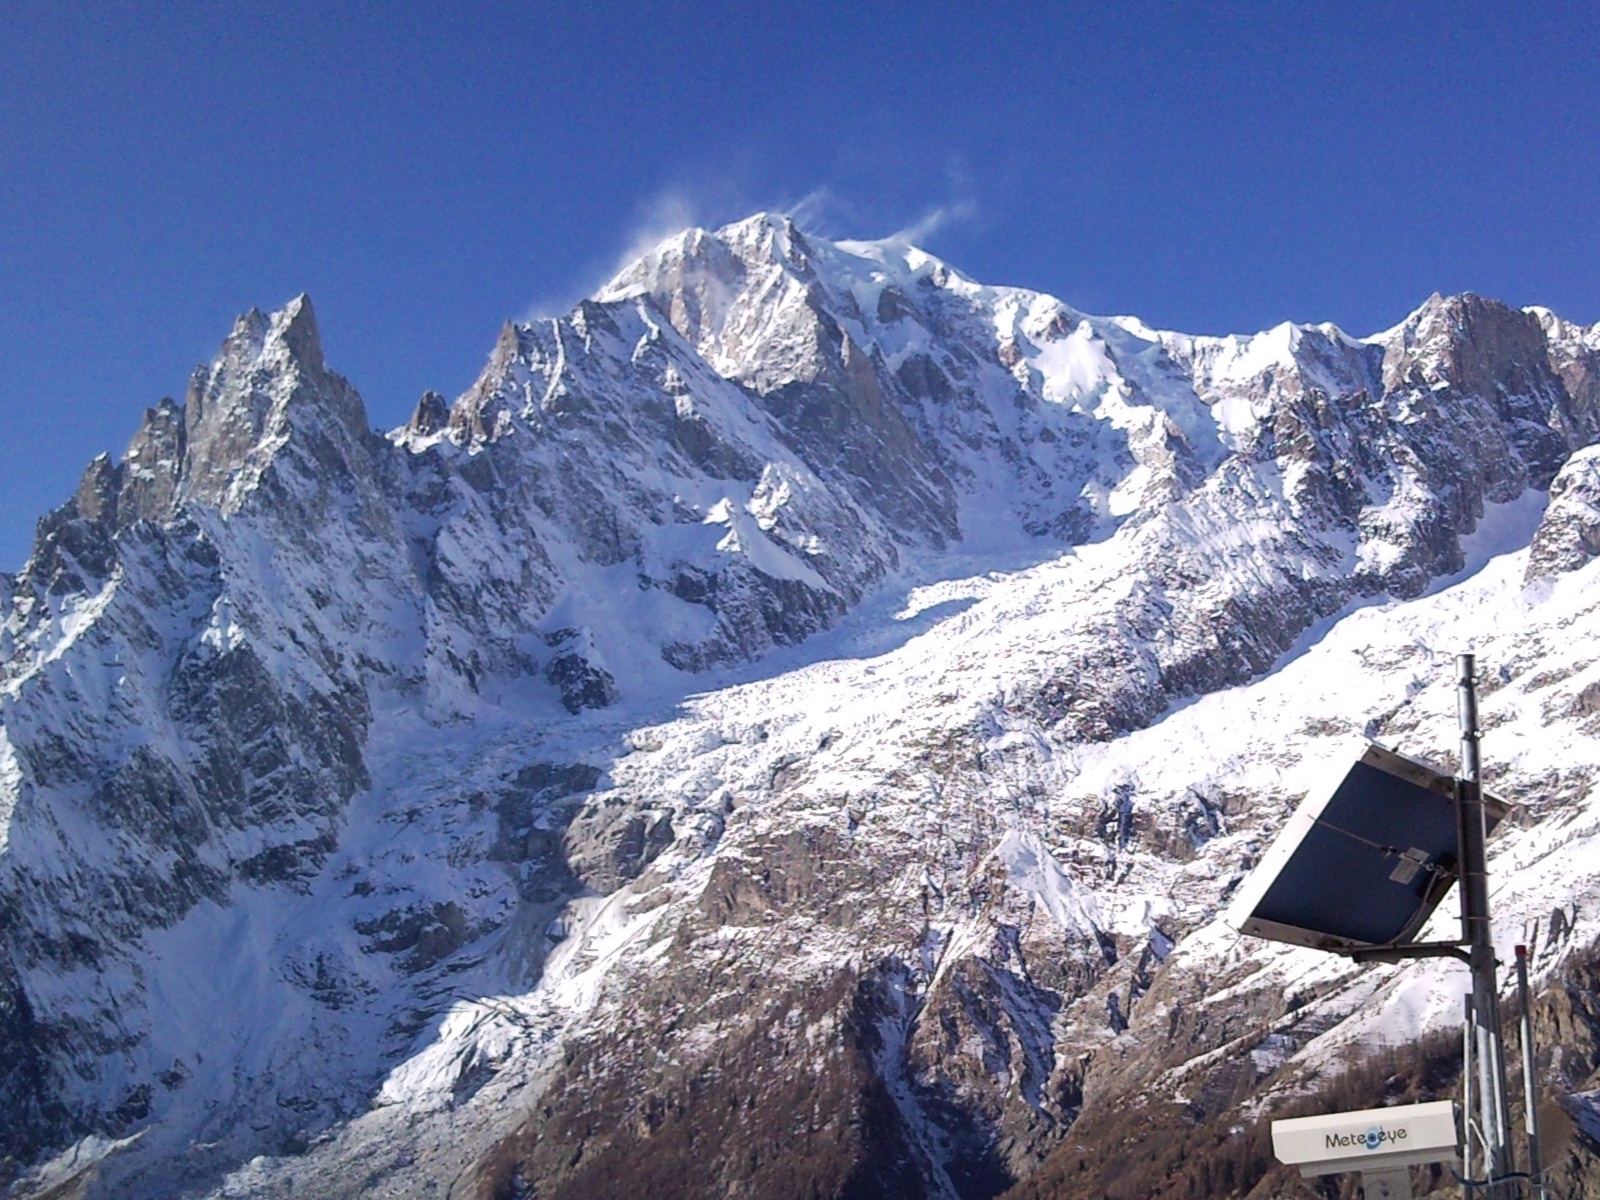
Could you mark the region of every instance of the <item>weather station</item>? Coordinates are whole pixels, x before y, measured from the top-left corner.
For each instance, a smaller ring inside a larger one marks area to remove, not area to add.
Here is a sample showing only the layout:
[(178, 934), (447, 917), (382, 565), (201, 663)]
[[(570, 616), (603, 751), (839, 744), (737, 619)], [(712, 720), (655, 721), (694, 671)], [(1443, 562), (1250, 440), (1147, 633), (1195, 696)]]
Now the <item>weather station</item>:
[(1442, 1101), (1273, 1121), (1272, 1133), (1274, 1152), (1282, 1163), (1299, 1166), (1307, 1177), (1358, 1170), (1362, 1174), (1367, 1200), (1400, 1200), (1411, 1196), (1409, 1167), (1458, 1159), (1458, 1122), (1455, 1103)]
[[(1454, 958), (1469, 967), (1471, 987), (1465, 998), (1461, 1099), (1273, 1121), (1273, 1150), (1282, 1163), (1299, 1166), (1305, 1177), (1360, 1170), (1367, 1200), (1411, 1200), (1410, 1167), (1444, 1162), (1458, 1175), (1465, 1196), (1505, 1200), (1524, 1184), (1533, 1200), (1544, 1200), (1526, 954), (1517, 950), (1526, 1109), (1526, 1170), (1516, 1169), (1511, 1143), (1495, 952), (1491, 934), (1486, 847), (1488, 833), (1510, 813), (1510, 806), (1482, 791), (1474, 654), (1457, 656), (1461, 763), (1458, 775), (1371, 743), (1332, 788), (1307, 796), (1230, 903), (1226, 920), (1242, 934), (1338, 953), (1360, 962), (1390, 962), (1431, 957)], [(1452, 886), (1459, 883), (1461, 932), (1458, 940), (1425, 942), (1415, 940)]]

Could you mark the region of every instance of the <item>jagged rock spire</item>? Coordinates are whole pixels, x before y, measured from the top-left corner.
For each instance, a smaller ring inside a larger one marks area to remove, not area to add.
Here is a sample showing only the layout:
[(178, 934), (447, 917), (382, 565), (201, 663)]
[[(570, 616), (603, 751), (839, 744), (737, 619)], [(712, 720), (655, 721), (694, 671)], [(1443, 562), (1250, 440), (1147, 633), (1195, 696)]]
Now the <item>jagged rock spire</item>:
[(320, 373), (325, 367), (319, 330), (310, 296), (302, 292), (272, 319), (273, 329), (293, 356), (306, 370)]
[(420, 397), (407, 428), (416, 435), (425, 437), (433, 435), (445, 428), (449, 420), (449, 407), (443, 396), (435, 390), (428, 390)]

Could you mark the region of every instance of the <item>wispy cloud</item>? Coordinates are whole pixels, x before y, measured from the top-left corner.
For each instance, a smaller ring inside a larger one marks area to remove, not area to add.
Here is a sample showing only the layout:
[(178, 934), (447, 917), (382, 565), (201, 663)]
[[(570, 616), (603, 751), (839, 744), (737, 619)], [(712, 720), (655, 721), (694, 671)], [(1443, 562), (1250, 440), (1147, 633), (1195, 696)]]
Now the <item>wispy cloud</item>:
[(929, 210), (908, 226), (890, 235), (890, 240), (901, 241), (914, 244), (922, 242), (950, 224), (973, 219), (977, 213), (976, 205), (972, 201), (965, 200), (951, 204), (941, 205)]

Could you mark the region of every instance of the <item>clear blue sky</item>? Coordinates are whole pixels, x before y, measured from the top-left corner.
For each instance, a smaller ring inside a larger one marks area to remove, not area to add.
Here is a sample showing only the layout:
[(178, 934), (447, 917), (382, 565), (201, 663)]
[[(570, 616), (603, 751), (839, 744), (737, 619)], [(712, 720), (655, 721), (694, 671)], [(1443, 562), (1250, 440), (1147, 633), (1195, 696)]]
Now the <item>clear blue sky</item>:
[(471, 383), (503, 319), (562, 306), (592, 288), (642, 234), (679, 220), (710, 224), (811, 198), (815, 226), (837, 236), (881, 236), (940, 209), (955, 214), (924, 242), (979, 280), (1039, 287), (1091, 312), (1133, 312), (1155, 325), (1195, 332), (1252, 331), (1286, 319), (1335, 321), (1356, 334), (1391, 325), (1433, 291), (1474, 290), (1520, 304), (1541, 303), (1584, 323), (1600, 319), (1600, 17), (1592, 4), (728, 4), (96, 3), (5, 1), (0, 22), (0, 570), (22, 564), (36, 516), (65, 497), (93, 453), (122, 451), (143, 407), (183, 390), (192, 367), (211, 356), (238, 311), (312, 293), (331, 362), (357, 384), (377, 425), (396, 425), (429, 386), (453, 396)]

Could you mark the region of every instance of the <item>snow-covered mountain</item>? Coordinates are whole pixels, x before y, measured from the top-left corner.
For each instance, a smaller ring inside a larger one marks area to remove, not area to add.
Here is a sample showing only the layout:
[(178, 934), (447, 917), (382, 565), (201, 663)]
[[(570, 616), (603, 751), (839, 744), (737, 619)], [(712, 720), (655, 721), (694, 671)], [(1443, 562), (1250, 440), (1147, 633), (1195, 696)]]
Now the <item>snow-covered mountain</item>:
[(1494, 844), (1499, 929), (1509, 944), (1537, 917), (1551, 1085), (1576, 1127), (1564, 1169), (1579, 1178), (1600, 1136), (1597, 976), (1600, 695), (1600, 331), (1472, 296), (1433, 297), (1393, 329), (1367, 338), (1287, 323), (1255, 337), (1191, 337), (1077, 312), (1045, 294), (981, 285), (904, 242), (830, 242), (766, 215), (668, 239), (564, 318), (504, 327), (480, 379), (453, 404), (429, 392), (406, 427), (374, 434), (355, 389), (325, 364), (309, 300), (242, 317), (182, 403), (150, 409), (123, 458), (98, 457), (0, 594), (0, 1148), (18, 1196), (529, 1196), (961, 1197), (1115, 1194), (1121, 1120), (1227, 1131), (1322, 1085), (1355, 1051), (1457, 1020), (1462, 983), (1448, 966), (1363, 967), (1237, 938), (1217, 914), (1313, 775), (1364, 735), (1449, 763), (1454, 739), (1452, 656), (1478, 648), (1493, 787), (1525, 807)]

